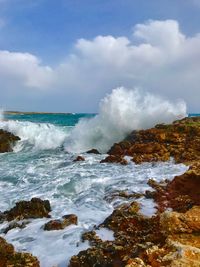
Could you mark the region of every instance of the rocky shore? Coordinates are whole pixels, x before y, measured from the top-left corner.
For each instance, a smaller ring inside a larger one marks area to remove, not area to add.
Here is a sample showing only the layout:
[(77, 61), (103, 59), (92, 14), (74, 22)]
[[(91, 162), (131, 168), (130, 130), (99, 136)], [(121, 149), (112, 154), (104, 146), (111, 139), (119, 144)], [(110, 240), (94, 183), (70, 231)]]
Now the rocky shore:
[[(137, 131), (133, 131), (124, 141), (114, 144), (108, 152), (109, 156), (101, 162), (128, 164), (125, 156), (131, 157), (132, 161), (138, 164), (145, 162), (168, 161), (172, 156), (176, 163), (183, 163), (190, 166), (189, 170), (182, 175), (176, 177), (171, 181), (164, 180), (158, 183), (151, 178), (148, 183), (154, 190), (144, 192), (145, 197), (154, 199), (156, 205), (157, 211), (155, 215), (151, 217), (144, 216), (140, 211), (140, 206), (136, 200), (139, 196), (135, 196), (135, 201), (118, 207), (98, 228), (105, 227), (113, 231), (115, 239), (114, 241), (103, 241), (92, 231), (83, 235), (83, 240), (89, 240), (91, 248), (81, 252), (76, 256), (72, 256), (69, 267), (88, 267), (90, 266), (113, 267), (123, 266), (128, 267), (159, 267), (163, 266), (176, 267), (200, 267), (200, 117), (193, 117), (177, 121), (169, 125), (160, 124), (151, 129)], [(125, 192), (119, 192), (119, 195), (129, 198), (129, 194)]]
[[(108, 152), (109, 156), (101, 162), (104, 163), (120, 163), (124, 165), (128, 163), (126, 156), (131, 157), (131, 160), (137, 164), (147, 162), (166, 161), (173, 157), (176, 163), (183, 163), (189, 166), (188, 170), (184, 174), (177, 176), (171, 181), (164, 180), (159, 183), (152, 179), (147, 182), (153, 189), (139, 194), (130, 194), (127, 192), (121, 192), (113, 193), (114, 198), (119, 196), (129, 200), (129, 204), (124, 204), (116, 208), (110, 216), (100, 225), (95, 227), (92, 231), (82, 234), (82, 242), (89, 241), (90, 248), (71, 258), (69, 267), (159, 267), (163, 266), (176, 267), (180, 266), (185, 267), (200, 267), (200, 117), (194, 117), (180, 120), (168, 125), (160, 124), (151, 129), (146, 130), (134, 131), (124, 140), (114, 145)], [(10, 221), (10, 228), (15, 227), (26, 227), (26, 225), (18, 223), (23, 219), (48, 217), (51, 210), (50, 204), (47, 199), (43, 201), (34, 197), (31, 201), (22, 201), (17, 203), (11, 210), (0, 214), (0, 221)], [(0, 238), (0, 266), (39, 266), (37, 259), (28, 253), (20, 253), (14, 252), (13, 246), (9, 244), (2, 238)], [(52, 220), (44, 226), (44, 230), (54, 230), (63, 229), (71, 224), (77, 224), (78, 218), (72, 214), (63, 216), (61, 220)], [(141, 197), (152, 198), (155, 203), (157, 211), (152, 217), (148, 217), (142, 214), (138, 199)], [(95, 233), (96, 229), (107, 228), (113, 231), (114, 235), (114, 241), (104, 241)], [(113, 198), (109, 194), (106, 199)], [(9, 229), (5, 229), (5, 234)]]

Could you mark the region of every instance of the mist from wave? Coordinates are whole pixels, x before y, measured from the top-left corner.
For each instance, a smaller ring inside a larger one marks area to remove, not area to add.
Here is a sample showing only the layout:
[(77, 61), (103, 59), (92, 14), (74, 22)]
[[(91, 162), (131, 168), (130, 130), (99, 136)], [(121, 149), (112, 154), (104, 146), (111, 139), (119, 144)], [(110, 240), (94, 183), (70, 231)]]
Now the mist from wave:
[(150, 128), (159, 123), (170, 123), (174, 120), (182, 118), (186, 116), (186, 105), (184, 101), (180, 100), (173, 102), (171, 102), (159, 96), (151, 94), (147, 92), (142, 92), (136, 89), (130, 90), (122, 87), (113, 90), (111, 94), (106, 96), (100, 103), (99, 114), (90, 119), (82, 119), (74, 128), (66, 140), (65, 145), (66, 150), (70, 152), (82, 152), (92, 148), (96, 148), (102, 152), (106, 152), (112, 144), (123, 139), (133, 130)]
[(18, 151), (22, 149), (27, 145), (31, 145), (34, 149), (40, 150), (47, 149), (55, 149), (61, 146), (68, 135), (69, 134), (67, 128), (63, 127), (58, 127), (52, 124), (46, 123), (35, 123), (27, 121), (1, 120), (0, 123), (0, 128), (13, 133), (14, 134), (20, 137), (21, 139), (13, 150)]

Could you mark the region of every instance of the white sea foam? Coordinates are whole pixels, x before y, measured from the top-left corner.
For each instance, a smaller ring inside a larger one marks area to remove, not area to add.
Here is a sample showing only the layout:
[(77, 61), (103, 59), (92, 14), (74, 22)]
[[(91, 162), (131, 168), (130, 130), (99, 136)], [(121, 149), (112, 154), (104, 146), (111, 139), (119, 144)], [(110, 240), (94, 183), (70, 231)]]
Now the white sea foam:
[(149, 93), (142, 93), (138, 90), (129, 90), (122, 87), (113, 90), (111, 94), (106, 96), (100, 103), (100, 110), (98, 115), (91, 119), (83, 119), (76, 125), (66, 143), (66, 150), (73, 152), (78, 152), (85, 151), (92, 148), (96, 148), (103, 152), (109, 149), (112, 144), (121, 140), (134, 129), (145, 129), (153, 126), (158, 123), (169, 123), (176, 119), (182, 118), (186, 116), (186, 103), (180, 100), (173, 103), (158, 96), (153, 95)]
[(16, 148), (17, 152), (21, 147), (22, 149), (25, 144), (29, 144), (31, 145), (36, 149), (54, 149), (62, 145), (67, 135), (67, 132), (62, 128), (55, 126), (51, 124), (41, 123), (36, 123), (25, 121), (26, 122), (9, 120), (10, 121), (0, 121), (0, 128), (1, 128), (8, 131), (13, 133), (21, 138), (21, 142), (19, 142)]

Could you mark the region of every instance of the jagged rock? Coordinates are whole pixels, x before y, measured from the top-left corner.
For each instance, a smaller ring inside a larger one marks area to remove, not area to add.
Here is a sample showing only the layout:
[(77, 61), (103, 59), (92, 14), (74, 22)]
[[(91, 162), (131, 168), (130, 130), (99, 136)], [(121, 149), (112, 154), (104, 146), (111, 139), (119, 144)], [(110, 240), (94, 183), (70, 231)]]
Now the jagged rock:
[(48, 231), (55, 230), (61, 230), (65, 228), (70, 225), (74, 224), (77, 225), (78, 221), (78, 220), (77, 216), (73, 214), (68, 214), (70, 215), (64, 215), (62, 218), (62, 220), (52, 220), (45, 224), (44, 226), (44, 230)]
[(200, 234), (200, 206), (194, 206), (189, 210), (185, 213), (171, 212), (165, 212), (162, 214), (160, 219), (162, 227), (162, 231), (163, 231), (168, 234), (172, 234), (187, 233), (199, 232)]
[(82, 156), (77, 156), (77, 158), (73, 160), (75, 161), (73, 162), (85, 161), (85, 158)]
[(89, 150), (85, 153), (92, 154), (102, 154), (96, 149), (92, 149), (90, 150)]
[(144, 130), (134, 131), (124, 140), (118, 143), (115, 143), (108, 152), (109, 155), (119, 156), (123, 156), (127, 155), (132, 157), (134, 162), (138, 164), (144, 162), (165, 161), (169, 160), (170, 157), (174, 157), (176, 162), (188, 162), (200, 160), (200, 118), (198, 117), (196, 118), (186, 118), (168, 125), (158, 125), (151, 129)]
[(39, 262), (36, 257), (35, 257), (28, 253), (23, 253), (15, 252), (13, 246), (5, 241), (6, 240), (1, 237), (0, 238), (0, 267), (9, 267), (13, 266), (14, 267), (38, 267), (40, 266)]
[(104, 159), (99, 162), (102, 163), (120, 163), (122, 165), (127, 165), (128, 163), (128, 161), (121, 156), (118, 156), (110, 155)]
[(50, 204), (48, 200), (42, 200), (38, 198), (32, 198), (31, 201), (23, 201), (17, 202), (13, 208), (8, 211), (5, 211), (4, 214), (5, 217), (4, 218), (9, 221), (15, 220), (19, 220), (31, 218), (37, 218), (50, 217), (49, 213), (51, 210)]
[(154, 196), (154, 200), (156, 201), (158, 209), (161, 212), (168, 208), (171, 208), (176, 211), (183, 212), (189, 210), (192, 206), (196, 205), (200, 205), (200, 173), (199, 169), (200, 169), (198, 164), (194, 164), (189, 170), (182, 175), (175, 177), (172, 181), (168, 181), (165, 185), (164, 183), (160, 184), (155, 182), (156, 186), (151, 183), (148, 183), (155, 189)]
[[(168, 160), (172, 155), (176, 162), (182, 162), (192, 165), (185, 174), (177, 176), (171, 181), (165, 180), (158, 183), (151, 178), (148, 183), (155, 191), (145, 191), (146, 197), (153, 198), (157, 205), (158, 213), (150, 218), (142, 215), (139, 211), (139, 205), (135, 202), (123, 205), (115, 209), (112, 214), (98, 227), (106, 227), (114, 232), (115, 241), (103, 241), (97, 237), (95, 231), (83, 234), (83, 240), (89, 240), (92, 247), (89, 249), (81, 252), (76, 256), (72, 257), (69, 267), (83, 267), (96, 266), (113, 267), (117, 266), (136, 267), (200, 267), (200, 117), (196, 118), (186, 118), (169, 125), (159, 125), (151, 129), (132, 132), (126, 140), (114, 145), (109, 151), (110, 156), (108, 158), (108, 162), (119, 162), (126, 155), (132, 156), (135, 163), (141, 163), (147, 161)], [(129, 195), (123, 192), (121, 197), (126, 197)], [(167, 208), (168, 212), (164, 212)]]
[(17, 136), (13, 135), (13, 134), (8, 132), (1, 129), (0, 130), (0, 153), (11, 152), (14, 150), (12, 148), (16, 142), (20, 140), (21, 139)]

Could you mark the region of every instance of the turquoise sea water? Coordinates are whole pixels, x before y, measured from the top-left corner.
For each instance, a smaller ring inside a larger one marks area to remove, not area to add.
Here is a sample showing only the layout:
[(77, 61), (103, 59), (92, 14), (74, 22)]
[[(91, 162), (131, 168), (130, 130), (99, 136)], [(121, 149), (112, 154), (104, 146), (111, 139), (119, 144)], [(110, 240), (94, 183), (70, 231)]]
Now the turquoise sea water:
[[(174, 175), (182, 174), (188, 167), (181, 164), (175, 165), (172, 160), (165, 163), (158, 163), (154, 164), (148, 163), (140, 165), (135, 165), (131, 160), (127, 166), (123, 166), (116, 164), (99, 164), (100, 160), (105, 158), (106, 154), (98, 155), (88, 154), (83, 151), (82, 153), (76, 153), (68, 150), (68, 144), (72, 133), (77, 135), (77, 131), (73, 131), (77, 124), (82, 119), (86, 120), (94, 118), (95, 114), (49, 114), (19, 115), (6, 115), (4, 120), (0, 121), (0, 127), (20, 136), (21, 140), (14, 148), (14, 153), (0, 154), (0, 212), (13, 207), (18, 200), (29, 200), (33, 197), (39, 197), (50, 201), (52, 208), (52, 218), (61, 218), (64, 214), (74, 213), (78, 216), (79, 222), (77, 226), (69, 226), (65, 230), (45, 232), (42, 227), (49, 219), (41, 219), (31, 220), (25, 229), (14, 229), (4, 235), (1, 230), (7, 226), (7, 223), (0, 224), (0, 233), (20, 251), (27, 251), (32, 253), (39, 258), (42, 267), (48, 267), (57, 266), (62, 267), (66, 266), (71, 256), (88, 247), (88, 243), (81, 243), (81, 235), (84, 231), (91, 230), (94, 225), (98, 225), (112, 212), (114, 207), (125, 200), (117, 198), (110, 202), (105, 201), (105, 196), (117, 190), (127, 190), (131, 192), (141, 192), (149, 188), (146, 183), (150, 177), (160, 181), (162, 178), (172, 179)], [(154, 205), (150, 200), (140, 199), (142, 210), (145, 214), (150, 215), (154, 212)], [(104, 239), (113, 239), (112, 232), (104, 229), (97, 233)], [(80, 154), (85, 157), (85, 161), (81, 162), (72, 162)], [(95, 138), (96, 129), (89, 129), (85, 126), (83, 131), (93, 130), (93, 142)], [(89, 124), (91, 128), (93, 124)]]

